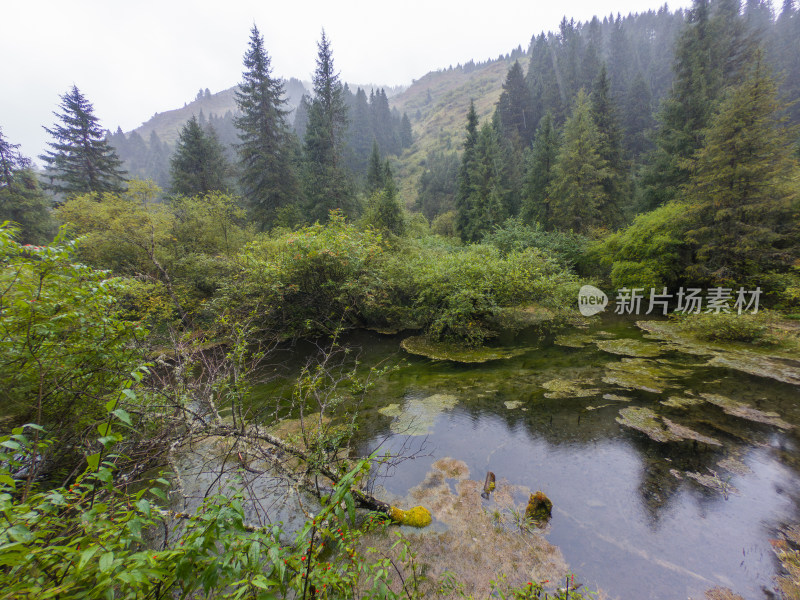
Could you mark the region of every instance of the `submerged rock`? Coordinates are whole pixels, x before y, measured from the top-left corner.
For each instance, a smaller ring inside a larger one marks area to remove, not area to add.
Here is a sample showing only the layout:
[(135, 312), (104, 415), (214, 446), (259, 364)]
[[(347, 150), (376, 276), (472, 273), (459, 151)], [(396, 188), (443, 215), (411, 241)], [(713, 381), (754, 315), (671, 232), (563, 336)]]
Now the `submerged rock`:
[(435, 394), (421, 399), (415, 397), (407, 401), (403, 408), (397, 403), (390, 404), (378, 410), (381, 414), (395, 418), (389, 427), (395, 433), (404, 435), (415, 436), (426, 435), (432, 432), (433, 426), (437, 416), (444, 411), (452, 409), (458, 402), (458, 398), (452, 395), (444, 394)]
[(603, 399), (604, 399), (616, 402), (631, 402), (632, 398), (611, 393), (602, 395)]
[(606, 373), (602, 380), (606, 383), (629, 389), (636, 389), (653, 393), (662, 393), (668, 384), (663, 376), (671, 376), (664, 371), (663, 367), (655, 362), (640, 358), (634, 359), (625, 358), (618, 362), (606, 364)]
[(600, 349), (606, 352), (614, 354), (636, 357), (654, 357), (659, 356), (662, 352), (660, 347), (656, 344), (633, 339), (623, 338), (624, 339), (599, 340), (595, 342)]
[(739, 490), (729, 483), (728, 479), (722, 480), (715, 471), (709, 470), (711, 474), (703, 474), (696, 472), (685, 472), (686, 476), (694, 480), (701, 485), (711, 490), (721, 493), (726, 500), (732, 494), (740, 494)]
[(512, 410), (518, 408), (523, 405), (523, 401), (505, 401), (504, 404), (505, 405), (507, 409)]
[(671, 434), (685, 440), (691, 440), (711, 445), (719, 446), (723, 445), (719, 441), (711, 437), (703, 435), (685, 426), (676, 423), (665, 417), (662, 417), (662, 420)]
[(748, 405), (717, 394), (702, 393), (701, 396), (710, 403), (720, 407), (727, 414), (749, 420), (755, 422), (763, 423), (783, 429), (794, 429), (793, 425), (781, 419), (779, 413), (769, 412), (763, 412)]
[(436, 360), (445, 360), (463, 363), (482, 363), (490, 361), (511, 358), (526, 353), (526, 349), (515, 349), (480, 347), (471, 348), (464, 345), (450, 342), (434, 342), (422, 335), (405, 338), (400, 344), (403, 349), (411, 354), (419, 355)]

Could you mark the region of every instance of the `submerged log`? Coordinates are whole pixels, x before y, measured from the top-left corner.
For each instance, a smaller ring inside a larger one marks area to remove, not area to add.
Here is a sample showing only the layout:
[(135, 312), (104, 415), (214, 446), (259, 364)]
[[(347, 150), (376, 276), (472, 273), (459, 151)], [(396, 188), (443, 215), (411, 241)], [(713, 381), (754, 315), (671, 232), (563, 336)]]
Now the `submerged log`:
[(485, 499), (488, 499), (492, 491), (494, 491), (496, 478), (494, 473), (488, 470), (486, 477), (481, 496)]

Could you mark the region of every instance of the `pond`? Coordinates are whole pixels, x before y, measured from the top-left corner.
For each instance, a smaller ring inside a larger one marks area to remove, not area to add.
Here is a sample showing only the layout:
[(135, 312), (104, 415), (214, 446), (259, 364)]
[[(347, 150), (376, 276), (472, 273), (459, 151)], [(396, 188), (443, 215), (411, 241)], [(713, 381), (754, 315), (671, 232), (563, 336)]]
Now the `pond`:
[[(523, 337), (514, 341), (512, 357), (478, 364), (463, 364), (411, 355), (400, 349), (402, 337), (359, 332), (347, 341), (360, 350), (360, 359), (367, 366), (387, 361), (398, 366), (369, 391), (359, 408), (358, 447), (365, 454), (379, 445), (395, 452), (421, 451), (415, 459), (402, 462), (380, 483), (387, 493), (401, 497), (424, 479), (435, 460), (448, 457), (465, 462), (475, 479), (492, 470), (500, 481), (545, 492), (554, 503), (553, 516), (545, 532), (548, 540), (560, 548), (570, 568), (589, 589), (601, 589), (609, 598), (637, 599), (703, 598), (703, 591), (716, 586), (729, 587), (746, 598), (771, 598), (780, 567), (769, 543), (786, 524), (799, 522), (800, 466), (797, 449), (800, 420), (800, 361), (762, 358), (743, 347), (732, 353), (684, 344), (659, 329), (659, 323), (637, 326), (636, 321), (597, 317), (585, 329), (569, 331), (543, 344)], [(255, 393), (254, 402), (275, 392), (274, 384)], [(524, 507), (525, 495), (514, 498)]]

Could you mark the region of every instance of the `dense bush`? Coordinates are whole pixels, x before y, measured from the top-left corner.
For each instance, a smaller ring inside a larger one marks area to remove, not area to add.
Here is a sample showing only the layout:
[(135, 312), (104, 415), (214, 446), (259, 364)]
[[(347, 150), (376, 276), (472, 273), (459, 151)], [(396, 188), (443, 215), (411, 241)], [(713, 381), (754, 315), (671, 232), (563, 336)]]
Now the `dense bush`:
[(483, 242), (496, 246), (504, 255), (529, 248), (536, 248), (555, 257), (565, 266), (574, 266), (580, 263), (585, 253), (589, 240), (585, 237), (571, 232), (567, 233), (556, 231), (545, 231), (538, 223), (528, 227), (520, 218), (511, 218), (484, 236)]
[(686, 331), (700, 339), (711, 341), (727, 341), (766, 344), (772, 343), (774, 340), (770, 334), (770, 326), (775, 321), (771, 313), (762, 310), (755, 314), (747, 313), (743, 314), (731, 313), (707, 313), (679, 315), (675, 316), (682, 330)]

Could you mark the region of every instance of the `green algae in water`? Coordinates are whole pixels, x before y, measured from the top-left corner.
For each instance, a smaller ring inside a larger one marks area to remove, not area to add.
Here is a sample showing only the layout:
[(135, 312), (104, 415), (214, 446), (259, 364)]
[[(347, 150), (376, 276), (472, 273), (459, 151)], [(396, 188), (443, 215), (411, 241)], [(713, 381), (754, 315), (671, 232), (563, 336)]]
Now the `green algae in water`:
[(700, 340), (683, 330), (678, 323), (666, 321), (639, 321), (635, 324), (641, 329), (649, 333), (649, 337), (667, 341), (677, 350), (683, 353), (712, 357), (708, 365), (727, 368), (800, 386), (800, 361), (797, 360), (796, 351), (777, 348), (759, 348), (743, 343), (730, 342), (725, 343)]
[(594, 337), (589, 334), (578, 332), (574, 332), (572, 333), (562, 334), (555, 337), (554, 344), (556, 345), (573, 348), (583, 348), (596, 341)]
[(722, 446), (718, 440), (701, 434), (687, 427), (674, 422), (668, 418), (660, 417), (651, 409), (644, 407), (628, 407), (620, 410), (620, 416), (615, 420), (622, 425), (640, 431), (655, 441), (660, 442), (672, 442), (689, 440), (716, 446)]
[(636, 389), (653, 393), (662, 393), (668, 384), (663, 378), (664, 372), (656, 363), (643, 359), (625, 359), (616, 363), (607, 363), (606, 368), (606, 373), (602, 381), (609, 384), (630, 389)]
[(592, 381), (583, 379), (572, 380), (558, 379), (554, 379), (540, 384), (544, 389), (549, 390), (543, 395), (547, 398), (551, 399), (574, 398), (580, 398), (598, 395), (600, 391), (594, 388), (585, 388), (584, 385), (593, 383)]
[(481, 347), (471, 348), (454, 343), (442, 342), (434, 342), (423, 336), (411, 336), (401, 341), (401, 347), (407, 352), (436, 360), (445, 360), (463, 363), (482, 363), (494, 360), (507, 359), (524, 354), (528, 349), (512, 349)]
[(717, 394), (702, 393), (701, 396), (708, 402), (720, 407), (727, 414), (755, 422), (763, 423), (783, 429), (794, 429), (793, 425), (781, 419), (779, 414), (772, 412), (763, 412), (748, 405)]
[(604, 399), (616, 402), (628, 402), (632, 401), (632, 397), (623, 396), (609, 393), (602, 396)]
[(720, 493), (727, 500), (729, 495), (734, 494), (740, 494), (739, 490), (729, 483), (729, 479), (722, 479), (715, 471), (709, 470), (711, 474), (703, 474), (696, 472), (685, 472), (686, 476), (694, 480), (701, 485), (713, 491)]
[(524, 404), (523, 403), (522, 401), (505, 401), (504, 404), (505, 405), (507, 409), (512, 410), (520, 407)]
[(390, 404), (378, 410), (381, 414), (394, 418), (390, 426), (391, 430), (395, 433), (404, 435), (415, 436), (427, 435), (431, 433), (437, 416), (446, 410), (452, 409), (458, 402), (458, 398), (452, 395), (444, 394), (434, 394), (422, 399), (410, 399), (403, 408), (398, 404)]
[(620, 410), (620, 416), (615, 420), (622, 425), (634, 429), (643, 433), (655, 441), (662, 442), (677, 441), (681, 439), (668, 430), (664, 428), (657, 415), (651, 409), (644, 407), (628, 407)]
[(649, 358), (659, 356), (662, 352), (660, 347), (656, 344), (633, 339), (624, 339), (598, 340), (595, 342), (598, 348), (608, 353), (627, 356)]
[(685, 409), (695, 405), (702, 404), (702, 400), (696, 398), (686, 397), (671, 396), (665, 401), (661, 401), (661, 404), (672, 408)]

